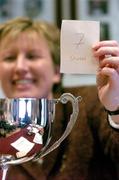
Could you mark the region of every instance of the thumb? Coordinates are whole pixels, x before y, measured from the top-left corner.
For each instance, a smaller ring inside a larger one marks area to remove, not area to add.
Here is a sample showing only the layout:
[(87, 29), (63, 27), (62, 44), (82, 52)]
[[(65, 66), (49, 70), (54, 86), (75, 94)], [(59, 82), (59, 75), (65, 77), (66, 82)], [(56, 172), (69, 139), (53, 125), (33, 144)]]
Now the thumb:
[(110, 85), (117, 86), (117, 82), (119, 81), (119, 74), (118, 73), (114, 68), (104, 67), (101, 72), (101, 74), (107, 76), (110, 83)]

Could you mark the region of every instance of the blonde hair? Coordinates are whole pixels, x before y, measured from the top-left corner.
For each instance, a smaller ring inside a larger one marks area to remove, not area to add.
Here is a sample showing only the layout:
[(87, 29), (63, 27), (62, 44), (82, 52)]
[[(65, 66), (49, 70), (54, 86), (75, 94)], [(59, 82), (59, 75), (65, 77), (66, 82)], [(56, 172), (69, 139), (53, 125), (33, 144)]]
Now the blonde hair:
[(7, 37), (7, 35), (12, 36), (16, 36), (25, 31), (31, 33), (35, 31), (39, 35), (41, 35), (42, 34), (46, 40), (46, 41), (48, 44), (52, 57), (54, 64), (59, 65), (60, 59), (60, 33), (58, 27), (50, 23), (43, 21), (34, 20), (30, 18), (24, 17), (17, 17), (17, 18), (7, 21), (0, 25), (0, 41), (5, 40), (3, 39)]

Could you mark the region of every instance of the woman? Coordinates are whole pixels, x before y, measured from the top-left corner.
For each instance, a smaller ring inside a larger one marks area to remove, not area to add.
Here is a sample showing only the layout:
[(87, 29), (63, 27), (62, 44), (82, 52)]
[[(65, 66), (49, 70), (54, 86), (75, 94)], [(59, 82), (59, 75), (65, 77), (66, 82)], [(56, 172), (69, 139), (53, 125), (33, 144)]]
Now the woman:
[[(96, 88), (94, 87), (84, 87), (73, 89), (61, 89), (61, 76), (59, 72), (59, 32), (57, 28), (52, 25), (45, 22), (33, 21), (32, 19), (24, 18), (18, 18), (7, 22), (0, 25), (0, 68), (1, 66), (0, 74), (1, 84), (6, 96), (10, 97), (35, 97), (42, 98), (44, 97), (50, 99), (58, 94), (58, 88), (60, 93), (65, 92), (70, 92), (76, 95), (80, 95), (85, 99), (80, 105), (80, 110), (79, 119), (69, 137), (53, 152), (41, 160), (43, 161), (25, 163), (17, 166), (12, 166), (8, 173), (8, 180), (19, 179), (41, 179), (78, 180), (118, 179), (118, 171), (117, 171), (119, 159), (118, 153), (119, 149), (119, 137), (118, 130), (110, 126), (106, 118), (106, 114), (104, 110), (103, 105), (111, 115), (113, 110), (113, 115), (109, 116), (113, 125), (119, 122), (119, 115), (115, 115), (115, 111), (118, 112), (118, 92), (119, 86), (117, 82), (119, 77), (118, 73), (119, 55), (119, 44), (115, 41), (102, 41), (93, 46), (94, 55), (99, 61), (99, 70), (97, 74), (97, 79), (98, 95), (103, 106), (99, 103)], [(62, 133), (66, 125), (66, 120), (71, 110), (70, 104), (65, 107), (63, 105), (59, 105), (57, 114), (56, 115), (57, 120), (54, 129), (53, 140), (57, 139)], [(56, 95), (54, 90), (56, 90)]]
[[(15, 19), (12, 23), (8, 23), (0, 27), (1, 33), (0, 39), (1, 43), (1, 53), (0, 51), (1, 58), (1, 63), (4, 67), (4, 70), (0, 72), (2, 86), (6, 95), (9, 97), (41, 97), (52, 98), (52, 90), (53, 84), (56, 84), (60, 82), (59, 68), (56, 63), (59, 63), (59, 55), (55, 51), (56, 47), (59, 50), (59, 39), (57, 39), (58, 30), (54, 27), (50, 26), (49, 24), (39, 23), (34, 23), (26, 19)], [(48, 38), (44, 38), (45, 35)], [(54, 57), (54, 60), (51, 58)]]

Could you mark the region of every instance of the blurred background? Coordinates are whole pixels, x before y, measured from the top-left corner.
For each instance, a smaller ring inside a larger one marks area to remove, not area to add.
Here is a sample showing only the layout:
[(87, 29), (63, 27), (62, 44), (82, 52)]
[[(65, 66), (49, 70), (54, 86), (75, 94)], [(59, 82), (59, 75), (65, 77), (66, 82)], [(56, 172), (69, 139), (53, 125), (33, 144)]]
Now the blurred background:
[[(100, 38), (101, 40), (108, 39), (114, 39), (118, 41), (119, 41), (119, 29), (118, 31), (119, 23), (119, 0), (0, 0), (0, 22), (2, 22), (17, 16), (27, 16), (36, 19), (46, 20), (55, 24), (60, 28), (61, 27), (61, 23), (63, 19), (82, 20), (93, 20), (100, 21), (101, 26), (100, 34)], [(63, 82), (64, 86), (80, 86), (94, 84), (96, 83), (96, 80), (95, 75), (64, 75)], [(3, 93), (1, 92), (0, 92), (1, 95)]]

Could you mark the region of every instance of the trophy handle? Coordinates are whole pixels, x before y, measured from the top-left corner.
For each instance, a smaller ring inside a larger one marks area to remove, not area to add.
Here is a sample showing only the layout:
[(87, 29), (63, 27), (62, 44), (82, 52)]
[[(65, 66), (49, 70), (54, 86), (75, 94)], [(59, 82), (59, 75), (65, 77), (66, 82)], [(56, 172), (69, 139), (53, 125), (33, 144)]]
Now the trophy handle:
[[(70, 133), (77, 119), (77, 118), (79, 111), (79, 100), (80, 102), (82, 98), (80, 97), (82, 96), (75, 97), (70, 93), (63, 93), (60, 98), (55, 101), (55, 103), (62, 102), (60, 103), (65, 104), (69, 101), (71, 101), (72, 105), (72, 109), (73, 109), (71, 116), (70, 114), (70, 119), (63, 134), (62, 135), (58, 140), (47, 149), (40, 154), (40, 158), (44, 157), (45, 156), (58, 147), (61, 143)], [(39, 159), (37, 155), (35, 159), (36, 160), (38, 160)]]

